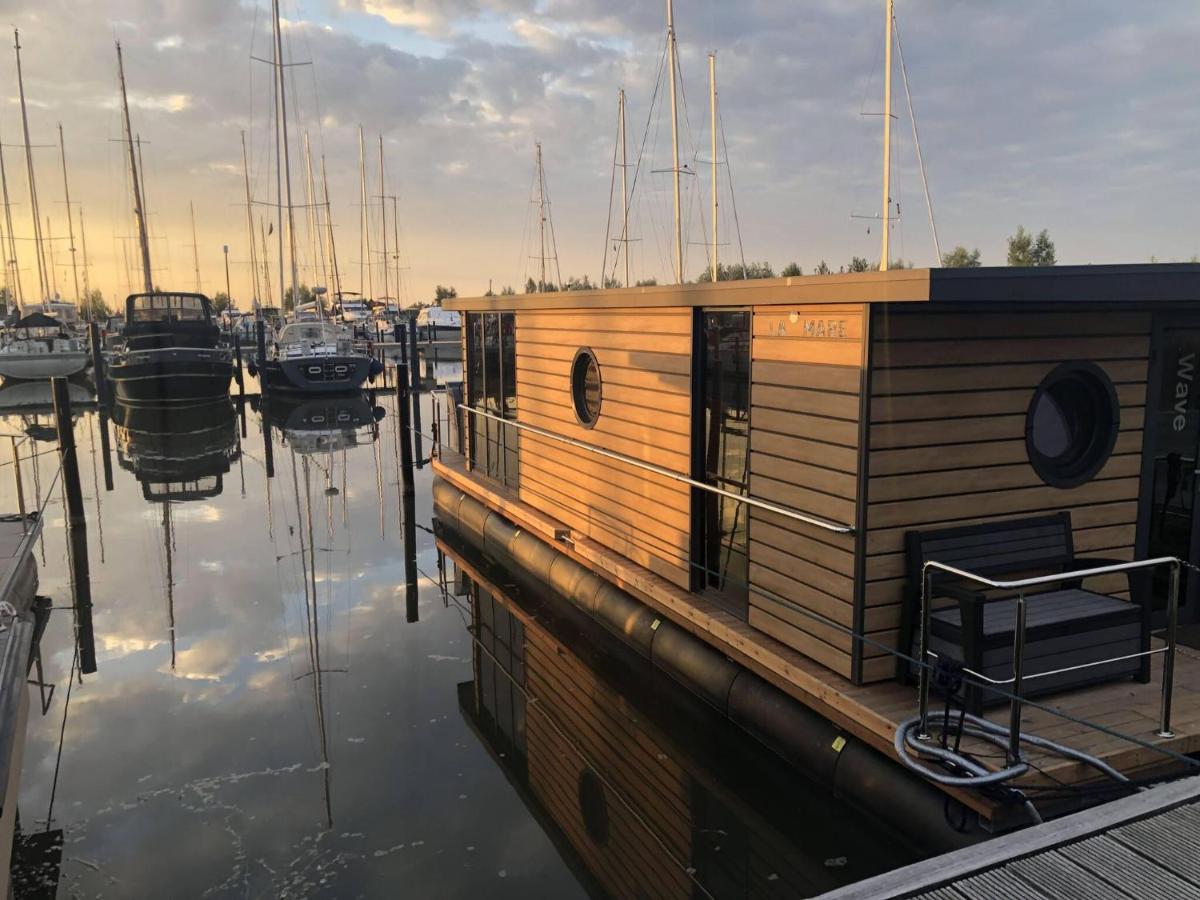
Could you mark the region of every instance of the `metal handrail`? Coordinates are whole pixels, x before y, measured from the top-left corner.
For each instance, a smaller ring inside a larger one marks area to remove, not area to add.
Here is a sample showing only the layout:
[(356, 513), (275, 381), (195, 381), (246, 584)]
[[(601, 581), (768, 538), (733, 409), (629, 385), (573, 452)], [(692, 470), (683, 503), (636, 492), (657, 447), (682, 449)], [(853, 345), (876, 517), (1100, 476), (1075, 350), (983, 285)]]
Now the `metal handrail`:
[(554, 440), (654, 473), (663, 477), (798, 521), (839, 534), (854, 534), (854, 526), (840, 523), (817, 516), (780, 506), (752, 497), (735, 494), (696, 480), (667, 468), (643, 461), (618, 452), (605, 449), (535, 426), (499, 417), (464, 403), (461, 407), (478, 416), (539, 435)]
[(1182, 561), (1175, 557), (1157, 557), (1152, 559), (1113, 564), (1016, 580), (997, 580), (932, 560), (925, 561), (922, 568), (919, 686), (920, 739), (929, 740), (928, 716), (930, 669), (926, 662), (929, 657), (939, 658), (929, 647), (932, 591), (931, 573), (936, 570), (994, 589), (1018, 591), (1013, 649), (1013, 677), (1002, 681), (994, 680), (972, 670), (964, 669), (970, 675), (995, 685), (1012, 684), (1008, 754), (1010, 763), (1019, 760), (1021, 710), (1022, 706), (1021, 688), (1024, 680), (1023, 659), (1026, 625), (1026, 604), (1025, 589), (1095, 576), (1153, 568), (1165, 565), (1171, 566), (1167, 623), (1166, 646), (1031, 675), (1029, 679), (1164, 653), (1159, 736), (1165, 738), (1174, 737), (1170, 725), (1173, 677), (1178, 619), (1178, 596)]

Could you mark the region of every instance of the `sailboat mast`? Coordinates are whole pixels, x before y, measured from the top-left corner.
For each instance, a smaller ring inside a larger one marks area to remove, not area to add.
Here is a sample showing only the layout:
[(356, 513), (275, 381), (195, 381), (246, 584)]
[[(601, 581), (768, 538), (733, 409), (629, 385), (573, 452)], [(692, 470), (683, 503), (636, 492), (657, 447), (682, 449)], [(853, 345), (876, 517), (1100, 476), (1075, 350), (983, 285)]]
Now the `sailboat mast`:
[(144, 281), (144, 290), (150, 294), (154, 289), (148, 239), (139, 173), (139, 168), (131, 126), (123, 65), (123, 59), (120, 43), (116, 45), (125, 137), (129, 156), (132, 186), (134, 197), (134, 210), (138, 233), (142, 262)]
[(14, 28), (14, 43), (26, 162), (29, 194), (35, 246), (35, 256), (38, 264), (39, 286), (43, 300), (48, 296), (48, 282), (44, 246), (37, 200), (35, 176), (25, 96), (24, 92), (19, 37), (19, 31)]
[(330, 258), (332, 269), (332, 285), (335, 297), (340, 299), (341, 293), (340, 275), (337, 260), (335, 243), (332, 223), (325, 158), (322, 154), (321, 161), (321, 169), (323, 185), (323, 193), (329, 244)]
[(540, 279), (538, 288), (539, 292), (546, 290), (546, 250), (545, 227), (546, 223), (545, 202), (545, 183), (541, 143), (536, 142), (536, 161), (538, 192), (539, 220), (539, 245)]
[[(370, 257), (371, 250), (369, 228), (369, 213), (365, 161), (365, 149), (362, 128), (360, 124), (358, 133), (359, 143), (360, 169), (360, 206), (361, 210), (360, 221), (360, 297), (365, 298), (374, 296)], [(365, 290), (363, 276), (365, 266)]]
[[(277, 165), (282, 171), (283, 184), (285, 193), (281, 201), (286, 203), (291, 286), (294, 307), (299, 300), (297, 263), (296, 259), (293, 206), (291, 192), (286, 100), (279, 0), (272, 0), (275, 64), (278, 104), (277, 108), (279, 139), (277, 143)], [(281, 287), (283, 275), (283, 246), (281, 233), (280, 238), (280, 259)], [(284, 224), (280, 221), (279, 228)]]
[(326, 260), (324, 241), (321, 234), (320, 211), (321, 205), (317, 202), (317, 198), (313, 174), (311, 150), (309, 135), (307, 130), (304, 134), (304, 147), (307, 178), (306, 183), (306, 194), (311, 215), (311, 239), (315, 259), (319, 262), (319, 270), (321, 274), (322, 284), (328, 289), (330, 285), (329, 275)]
[(260, 228), (263, 254), (262, 265), (264, 284), (264, 297), (270, 298), (272, 295), (272, 287), (270, 277), (270, 268), (268, 246), (266, 228), (264, 219), (260, 216)]
[(23, 300), (18, 259), (12, 220), (11, 207), (3, 158), (3, 144), (0, 142), (0, 189), (2, 189), (4, 209), (5, 225), (8, 237), (8, 248), (5, 268), (6, 272), (11, 270), (12, 276), (9, 282), (10, 290), (15, 289), (15, 295), (11, 299), (16, 303), (19, 310)]
[(379, 183), (381, 207), (382, 261), (383, 289), (383, 298), (386, 303), (389, 293), (388, 270), (387, 234), (386, 211), (386, 189), (384, 159), (384, 151), (382, 134), (378, 136), (379, 155)]
[(398, 206), (398, 198), (395, 194), (390, 197), (393, 207), (393, 234), (394, 238), (393, 243), (395, 258), (396, 306), (399, 310), (401, 299), (401, 263), (399, 249)]
[(711, 279), (714, 284), (718, 281), (719, 272), (718, 251), (718, 210), (719, 206), (718, 193), (717, 127), (716, 53), (709, 53), (710, 99), (711, 163), (711, 193), (712, 239), (712, 270)]
[(256, 246), (257, 242), (253, 227), (252, 202), (249, 174), (248, 159), (246, 147), (245, 132), (241, 131), (241, 137), (248, 234), (250, 251), (250, 259), (252, 286), (253, 307), (257, 316), (261, 308), (260, 297), (265, 296), (259, 293), (259, 285)]
[(881, 252), (880, 271), (887, 271), (889, 267), (890, 249), (890, 183), (892, 99), (891, 94), (893, 28), (894, 14), (894, 0), (885, 0), (886, 12), (884, 70), (883, 153)]
[(202, 293), (202, 286), (198, 256), (198, 244), (195, 224), (194, 209), (193, 201), (189, 201), (189, 211), (193, 241), (193, 256), (195, 280), (195, 289), (197, 293)]
[[(628, 228), (629, 219), (627, 181), (626, 110), (626, 97), (623, 88), (619, 90), (619, 118), (621, 165), (622, 215), (622, 248), (625, 259), (625, 276), (624, 287), (630, 287), (630, 270)], [(602, 279), (601, 287), (605, 286)]]
[(90, 316), (92, 311), (91, 300), (91, 293), (89, 277), (89, 261), (86, 243), (86, 234), (85, 230), (83, 209), (81, 205), (79, 212), (80, 226), (80, 236), (83, 260), (82, 262), (84, 297)]
[(670, 83), (670, 100), (672, 124), (672, 143), (675, 243), (675, 269), (676, 283), (683, 284), (683, 255), (681, 201), (681, 180), (676, 76), (677, 68), (677, 52), (673, 13), (673, 0), (667, 0), (667, 22), (668, 60)]
[(49, 296), (54, 299), (58, 299), (58, 295), (56, 279), (56, 261), (54, 255), (53, 239), (51, 229), (51, 221), (49, 216), (46, 216), (46, 225), (45, 238), (49, 245), (49, 264), (47, 269), (50, 280), (50, 292)]
[(58, 127), (60, 142), (60, 153), (62, 164), (63, 175), (64, 193), (68, 216), (68, 235), (76, 304), (78, 307), (80, 300), (80, 290), (73, 223), (73, 219), (65, 154), (65, 144), (62, 126), (59, 122)]

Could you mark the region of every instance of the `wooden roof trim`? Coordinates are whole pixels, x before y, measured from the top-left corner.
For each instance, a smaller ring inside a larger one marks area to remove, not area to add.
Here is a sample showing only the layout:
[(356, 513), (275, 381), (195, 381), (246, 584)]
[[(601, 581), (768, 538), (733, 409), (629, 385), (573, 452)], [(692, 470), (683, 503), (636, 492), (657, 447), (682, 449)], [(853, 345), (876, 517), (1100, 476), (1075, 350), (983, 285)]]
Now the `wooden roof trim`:
[(768, 304), (893, 302), (919, 302), (929, 300), (929, 269), (906, 269), (881, 272), (852, 273), (824, 276), (810, 276), (657, 286), (585, 291), (570, 291), (454, 299), (442, 302), (447, 309), (467, 311), (565, 309), (642, 308), (692, 306), (748, 306)]

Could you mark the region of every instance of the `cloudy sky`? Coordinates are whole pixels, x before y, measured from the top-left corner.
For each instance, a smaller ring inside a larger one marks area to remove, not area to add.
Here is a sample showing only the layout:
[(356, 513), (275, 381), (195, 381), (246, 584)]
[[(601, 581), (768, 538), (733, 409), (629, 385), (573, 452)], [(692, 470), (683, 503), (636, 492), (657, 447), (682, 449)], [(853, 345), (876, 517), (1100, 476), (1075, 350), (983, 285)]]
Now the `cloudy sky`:
[[(530, 201), (534, 141), (542, 141), (561, 275), (600, 276), (609, 210), (618, 87), (627, 91), (629, 161), (638, 171), (630, 227), (633, 278), (668, 277), (670, 254), (669, 116), (656, 95), (666, 13), (659, 3), (628, 0), (283, 0), (287, 57), (306, 64), (289, 69), (293, 183), (302, 281), (321, 282), (306, 233), (301, 132), (309, 131), (315, 160), (326, 155), (338, 257), (345, 290), (358, 290), (360, 251), (357, 127), (366, 131), (369, 195), (378, 197), (378, 138), (384, 136), (388, 194), (398, 196), (405, 299), (426, 299), (436, 284), (452, 284), (464, 295), (521, 283), (535, 268)], [(897, 15), (942, 246), (979, 246), (985, 263), (1004, 263), (1004, 238), (1020, 225), (1051, 230), (1061, 263), (1168, 261), (1200, 253), (1200, 230), (1191, 209), (1200, 193), (1195, 147), (1200, 143), (1200, 8), (1191, 0), (1132, 5), (1114, 0), (987, 3), (976, 0), (898, 0)], [(155, 275), (161, 286), (195, 286), (189, 204), (194, 202), (202, 288), (224, 290), (222, 246), (229, 244), (234, 298), (252, 291), (239, 133), (248, 133), (256, 220), (273, 216), (270, 69), (250, 57), (270, 55), (267, 0), (0, 0), (1, 19), (20, 28), (33, 144), (52, 145), (63, 123), (76, 216), (83, 209), (92, 282), (110, 298), (126, 293), (131, 215), (117, 96), (114, 37), (123, 41), (135, 130), (142, 136)], [(855, 254), (878, 259), (878, 228), (866, 218), (879, 212), (883, 0), (676, 0), (684, 115), (689, 278), (705, 267), (710, 165), (706, 54), (716, 50), (725, 148), (720, 149), (722, 258), (798, 262), (807, 273), (823, 258), (835, 268)], [(901, 211), (893, 254), (926, 266), (935, 259), (897, 64), (894, 190)], [(37, 284), (24, 166), (14, 60), (0, 51), (0, 125), (24, 286)], [(73, 293), (58, 149), (39, 145), (34, 151), (42, 218), (50, 217), (57, 288)], [(372, 200), (372, 241), (379, 248), (379, 201)], [(278, 291), (277, 254), (271, 237), (271, 279)]]

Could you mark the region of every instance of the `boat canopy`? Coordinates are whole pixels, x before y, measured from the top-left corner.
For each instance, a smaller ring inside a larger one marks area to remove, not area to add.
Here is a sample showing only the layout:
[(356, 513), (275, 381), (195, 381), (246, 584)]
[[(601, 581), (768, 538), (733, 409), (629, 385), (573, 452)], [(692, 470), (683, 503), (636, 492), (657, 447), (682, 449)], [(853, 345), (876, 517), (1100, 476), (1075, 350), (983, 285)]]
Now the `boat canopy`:
[(54, 317), (41, 312), (33, 312), (19, 319), (13, 327), (22, 338), (50, 338), (62, 336), (64, 332), (64, 324)]

